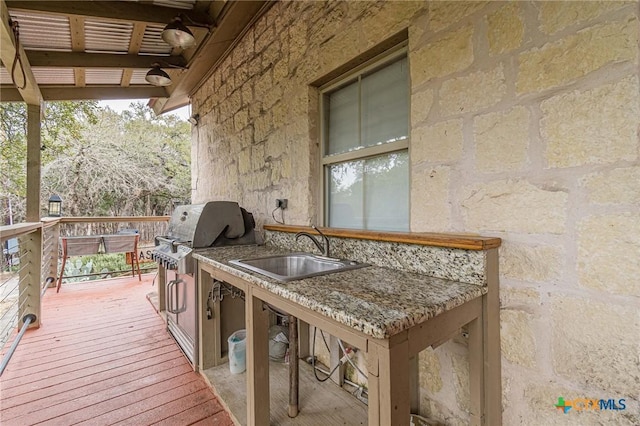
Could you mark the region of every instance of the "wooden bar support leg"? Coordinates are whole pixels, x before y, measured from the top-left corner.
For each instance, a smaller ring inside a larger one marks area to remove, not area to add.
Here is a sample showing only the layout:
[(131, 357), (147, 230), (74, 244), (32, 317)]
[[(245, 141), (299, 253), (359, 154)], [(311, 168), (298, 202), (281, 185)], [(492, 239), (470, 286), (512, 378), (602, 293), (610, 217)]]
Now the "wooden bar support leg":
[(482, 324), (484, 359), (484, 405), (485, 413), (484, 424), (492, 426), (502, 424), (502, 395), (501, 370), (500, 311), (498, 257), (498, 248), (487, 250), (486, 259), (486, 269), (488, 292), (482, 299)]
[(331, 376), (331, 380), (339, 386), (342, 387), (344, 383), (344, 378), (346, 370), (346, 365), (340, 365), (340, 361), (344, 354), (341, 349), (338, 342), (338, 338), (330, 334), (329, 344), (330, 352), (330, 371), (334, 372)]
[(247, 338), (246, 351), (247, 373), (247, 424), (253, 426), (268, 426), (270, 421), (269, 363), (268, 352), (268, 311), (263, 308), (263, 302), (259, 299), (254, 297), (250, 290), (246, 294), (246, 318)]
[(305, 359), (310, 356), (310, 352), (309, 347), (310, 347), (309, 330), (309, 324), (303, 321), (298, 319), (298, 343), (299, 359)]
[(420, 410), (420, 402), (419, 379), (419, 358), (417, 355), (409, 359), (409, 373), (410, 395), (410, 407), (411, 413), (419, 414)]
[(299, 410), (298, 404), (299, 400), (299, 368), (298, 345), (298, 322), (296, 317), (292, 315), (288, 315), (289, 325), (289, 397), (288, 416), (292, 418), (297, 417)]
[(368, 376), (368, 426), (380, 426), (380, 407), (379, 403), (380, 397), (379, 358), (378, 360), (378, 347), (369, 343), (367, 350), (366, 357)]
[(471, 413), (470, 414), (470, 426), (479, 426), (484, 424), (485, 413), (484, 390), (484, 350), (482, 340), (483, 336), (482, 323), (481, 317), (470, 322), (468, 327), (469, 337), (468, 345), (469, 351), (469, 369)]
[(379, 405), (381, 425), (408, 425), (410, 422), (410, 397), (409, 393), (410, 387), (409, 370), (409, 348), (408, 341), (406, 340), (386, 349), (379, 349), (379, 390), (380, 400)]

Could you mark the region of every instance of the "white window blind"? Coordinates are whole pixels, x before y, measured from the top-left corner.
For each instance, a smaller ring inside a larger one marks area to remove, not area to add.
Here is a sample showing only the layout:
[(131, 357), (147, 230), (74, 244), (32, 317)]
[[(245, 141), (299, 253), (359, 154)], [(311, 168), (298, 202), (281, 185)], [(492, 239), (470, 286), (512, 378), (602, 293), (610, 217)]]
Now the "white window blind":
[(367, 71), (335, 84), (323, 93), (324, 126), (325, 130), (323, 163), (325, 172), (325, 213), (328, 226), (357, 229), (394, 230), (405, 231), (409, 229), (409, 177), (408, 136), (409, 108), (407, 59), (404, 55), (386, 63), (380, 61)]

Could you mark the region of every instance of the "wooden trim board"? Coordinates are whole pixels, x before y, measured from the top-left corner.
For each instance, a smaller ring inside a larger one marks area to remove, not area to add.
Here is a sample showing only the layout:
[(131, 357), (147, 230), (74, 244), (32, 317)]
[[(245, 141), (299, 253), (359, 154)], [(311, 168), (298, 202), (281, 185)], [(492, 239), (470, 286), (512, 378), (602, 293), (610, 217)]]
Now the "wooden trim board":
[[(388, 232), (318, 227), (325, 235), (335, 237), (391, 242), (422, 245), (471, 250), (486, 250), (499, 247), (502, 239), (494, 237), (486, 237), (462, 234), (426, 233), (412, 233)], [(263, 225), (264, 230), (293, 233), (304, 232), (316, 233), (307, 226), (285, 225)]]

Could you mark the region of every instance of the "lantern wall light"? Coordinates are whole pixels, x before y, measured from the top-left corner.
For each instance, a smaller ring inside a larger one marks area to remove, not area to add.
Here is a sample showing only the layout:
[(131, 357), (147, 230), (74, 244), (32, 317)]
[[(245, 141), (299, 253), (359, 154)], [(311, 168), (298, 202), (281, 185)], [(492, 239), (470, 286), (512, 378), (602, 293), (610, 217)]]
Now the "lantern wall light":
[(61, 206), (62, 204), (62, 200), (58, 195), (54, 194), (52, 195), (51, 195), (48, 201), (48, 216), (53, 217), (60, 217), (62, 214)]

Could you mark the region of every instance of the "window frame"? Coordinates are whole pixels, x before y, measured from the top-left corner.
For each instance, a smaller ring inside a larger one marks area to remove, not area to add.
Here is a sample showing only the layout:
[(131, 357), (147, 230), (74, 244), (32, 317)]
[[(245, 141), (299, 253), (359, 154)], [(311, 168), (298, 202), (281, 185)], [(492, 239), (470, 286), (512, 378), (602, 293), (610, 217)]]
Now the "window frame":
[[(407, 101), (408, 105), (407, 124), (407, 139), (376, 145), (339, 154), (327, 155), (328, 129), (327, 111), (328, 107), (327, 96), (332, 92), (360, 80), (365, 76), (369, 75), (405, 57), (408, 65), (408, 43), (406, 40), (378, 55), (319, 87), (320, 136), (319, 153), (320, 183), (319, 188), (320, 196), (319, 211), (320, 221), (324, 226), (328, 226), (329, 214), (329, 193), (330, 179), (329, 166), (350, 161), (355, 161), (406, 150), (409, 160), (408, 169), (409, 177), (408, 196), (409, 202), (407, 206), (408, 224), (410, 230), (411, 216), (411, 162), (410, 150), (411, 128), (411, 105), (410, 74), (408, 70), (407, 86)], [(358, 100), (359, 110), (361, 112), (361, 101), (360, 96)], [(359, 139), (361, 137), (361, 129), (359, 123)], [(359, 122), (361, 117), (359, 112)]]

